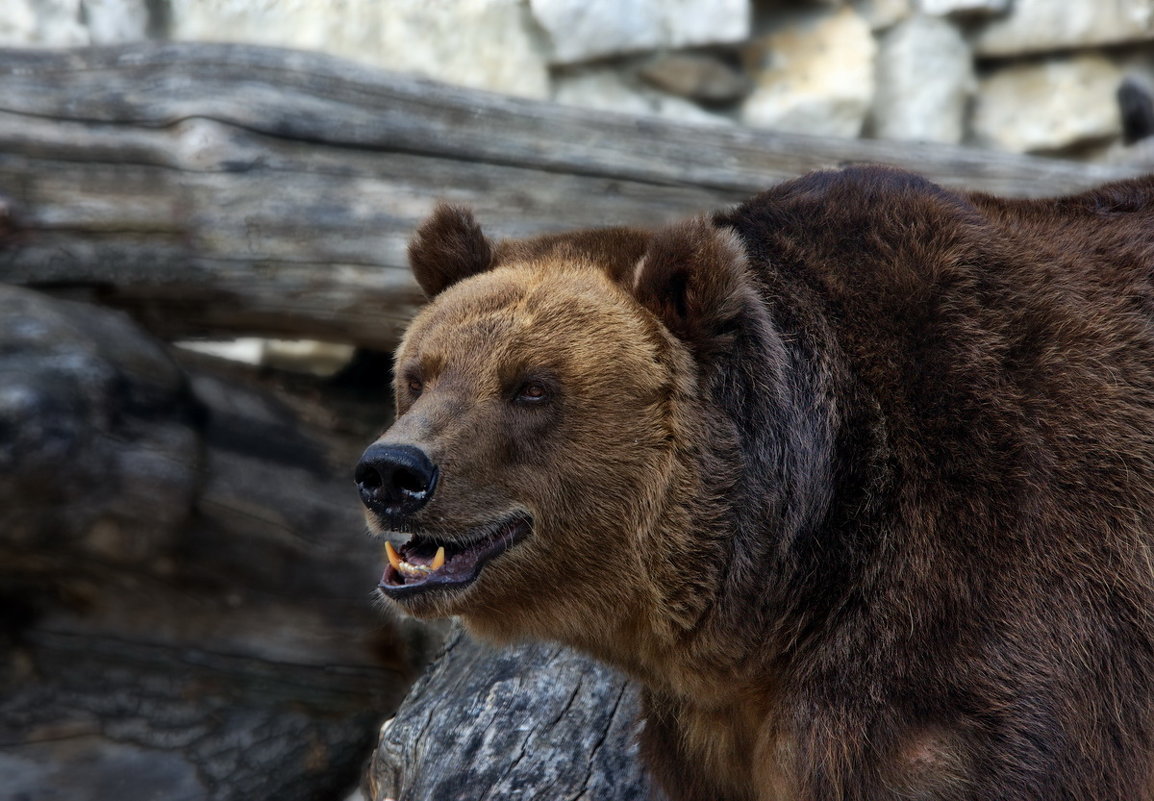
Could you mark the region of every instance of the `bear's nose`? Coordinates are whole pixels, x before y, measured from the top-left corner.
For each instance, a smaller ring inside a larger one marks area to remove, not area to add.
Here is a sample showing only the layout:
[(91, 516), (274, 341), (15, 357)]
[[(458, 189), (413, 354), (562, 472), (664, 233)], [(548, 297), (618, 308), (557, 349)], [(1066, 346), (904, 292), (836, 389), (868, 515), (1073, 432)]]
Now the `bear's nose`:
[(431, 497), (436, 487), (439, 471), (424, 452), (417, 447), (406, 445), (387, 445), (378, 443), (371, 446), (365, 451), (355, 470), (354, 478), (364, 504), (373, 511), (391, 516), (407, 515), (415, 512), (425, 505)]

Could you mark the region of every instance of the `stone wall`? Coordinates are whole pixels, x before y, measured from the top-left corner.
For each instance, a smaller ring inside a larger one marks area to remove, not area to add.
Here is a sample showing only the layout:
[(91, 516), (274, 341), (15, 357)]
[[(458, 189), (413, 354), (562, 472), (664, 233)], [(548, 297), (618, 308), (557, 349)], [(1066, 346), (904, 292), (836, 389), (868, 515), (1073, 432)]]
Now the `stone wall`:
[[(116, 43), (148, 39), (238, 41), (321, 50), (382, 67), (413, 72), (457, 84), (569, 104), (715, 124), (742, 124), (817, 135), (931, 141), (1093, 159), (1126, 158), (1123, 141), (1143, 136), (1154, 123), (1154, 0), (0, 0), (0, 45), (53, 46)], [(1125, 81), (1122, 106), (1117, 95)]]

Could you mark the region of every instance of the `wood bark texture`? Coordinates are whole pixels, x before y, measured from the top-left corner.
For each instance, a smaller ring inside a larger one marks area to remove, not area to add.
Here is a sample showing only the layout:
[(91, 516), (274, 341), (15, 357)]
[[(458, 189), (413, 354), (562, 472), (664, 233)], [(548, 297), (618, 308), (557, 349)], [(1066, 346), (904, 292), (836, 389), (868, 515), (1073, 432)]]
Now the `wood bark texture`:
[(385, 725), (367, 777), (371, 801), (536, 801), (656, 801), (661, 798), (639, 766), (636, 740), (638, 689), (610, 668), (559, 646), (534, 644), (496, 650), (473, 640), (459, 628), (449, 636), (444, 651), (413, 689), (393, 720)]
[(128, 309), (156, 333), (177, 336), (254, 332), (345, 341), (385, 349), (392, 346), (421, 296), (405, 268), (406, 239), (438, 198), (471, 205), (489, 234), (501, 237), (604, 224), (654, 225), (731, 204), (786, 178), (814, 169), (858, 162), (884, 162), (914, 169), (941, 183), (1013, 195), (1061, 194), (1132, 174), (1139, 168), (1096, 166), (926, 144), (812, 138), (737, 127), (685, 124), (566, 107), (468, 90), (371, 69), (319, 54), (238, 45), (153, 44), (68, 51), (0, 50), (0, 185), (13, 243), (0, 257), (0, 280), (91, 298)]
[(412, 676), (399, 630), (369, 600), (380, 572), (378, 549), (365, 535), (347, 464), (336, 470), (326, 457), (327, 446), (268, 395), (206, 374), (187, 376), (164, 347), (121, 313), (0, 285), (0, 715), (0, 797), (8, 801), (167, 799), (174, 801), (313, 801), (342, 798), (357, 782), (382, 718), (394, 710)]

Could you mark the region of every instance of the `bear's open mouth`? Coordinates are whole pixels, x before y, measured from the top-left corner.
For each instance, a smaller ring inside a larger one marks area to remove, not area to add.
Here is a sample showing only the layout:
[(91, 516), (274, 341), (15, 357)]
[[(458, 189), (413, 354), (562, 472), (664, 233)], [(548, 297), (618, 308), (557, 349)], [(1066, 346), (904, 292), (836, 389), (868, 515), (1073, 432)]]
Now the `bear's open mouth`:
[(388, 562), (378, 586), (383, 593), (394, 599), (400, 599), (416, 593), (440, 588), (463, 587), (473, 582), (487, 562), (505, 552), (525, 538), (531, 531), (531, 520), (523, 516), (516, 516), (498, 524), (481, 527), (470, 531), (468, 540), (441, 540), (417, 534), (397, 548), (387, 541), (385, 547)]

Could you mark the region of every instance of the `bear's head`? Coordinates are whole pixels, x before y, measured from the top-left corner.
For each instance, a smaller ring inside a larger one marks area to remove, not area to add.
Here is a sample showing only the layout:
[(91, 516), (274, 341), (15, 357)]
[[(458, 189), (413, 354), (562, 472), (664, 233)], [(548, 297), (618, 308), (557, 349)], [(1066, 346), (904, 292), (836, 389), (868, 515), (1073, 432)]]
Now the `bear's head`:
[(703, 358), (724, 348), (752, 289), (740, 243), (734, 234), (701, 218), (651, 233), (619, 228), (490, 244), (468, 211), (442, 205), (420, 229), (410, 247), (411, 268), (431, 301), (409, 326), (394, 362), (397, 421), (363, 456), (356, 475), (370, 528), (391, 540), (380, 591), (408, 613), (422, 617), (460, 615), (473, 629), (492, 638), (547, 637), (605, 652), (609, 641), (638, 636), (639, 627), (690, 625), (709, 604), (725, 564), (724, 545), (693, 533), (698, 522), (712, 514), (702, 441), (720, 439), (709, 427)]

